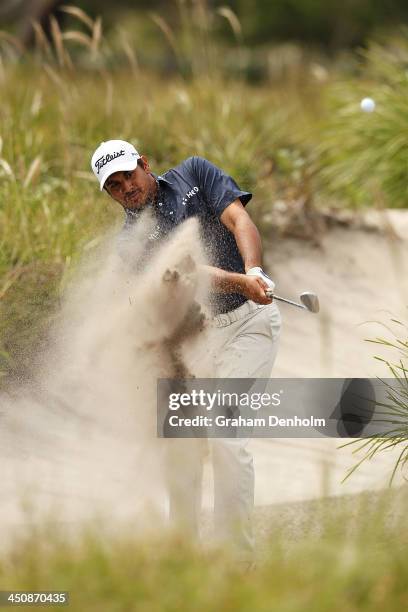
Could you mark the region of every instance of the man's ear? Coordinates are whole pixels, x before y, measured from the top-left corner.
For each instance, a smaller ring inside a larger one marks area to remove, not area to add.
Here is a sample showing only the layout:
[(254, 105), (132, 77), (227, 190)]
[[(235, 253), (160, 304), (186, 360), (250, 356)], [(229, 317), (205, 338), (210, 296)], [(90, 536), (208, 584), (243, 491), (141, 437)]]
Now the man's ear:
[(140, 159), (137, 161), (140, 161), (143, 168), (146, 173), (151, 173), (151, 171), (148, 159), (147, 158), (145, 155), (141, 155)]

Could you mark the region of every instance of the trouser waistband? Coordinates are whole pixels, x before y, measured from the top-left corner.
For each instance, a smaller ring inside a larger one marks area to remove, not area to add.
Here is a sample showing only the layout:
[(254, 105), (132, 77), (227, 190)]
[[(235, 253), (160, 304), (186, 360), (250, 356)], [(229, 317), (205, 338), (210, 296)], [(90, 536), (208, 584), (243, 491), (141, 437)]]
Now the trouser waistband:
[(217, 315), (213, 317), (213, 322), (215, 327), (222, 327), (227, 326), (243, 318), (251, 312), (266, 305), (256, 303), (250, 300), (248, 300), (239, 307), (231, 311)]

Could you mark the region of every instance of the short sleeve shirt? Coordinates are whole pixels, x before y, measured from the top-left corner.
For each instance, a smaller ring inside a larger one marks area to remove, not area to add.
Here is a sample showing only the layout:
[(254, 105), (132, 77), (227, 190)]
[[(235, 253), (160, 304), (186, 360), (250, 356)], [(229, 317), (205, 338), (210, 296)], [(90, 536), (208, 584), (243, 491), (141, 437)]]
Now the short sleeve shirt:
[[(245, 273), (244, 263), (234, 236), (220, 220), (221, 213), (238, 197), (244, 206), (251, 200), (252, 194), (239, 188), (235, 180), (209, 161), (201, 157), (195, 156), (187, 159), (177, 166), (158, 176), (154, 175), (158, 182), (159, 190), (156, 211), (156, 228), (148, 238), (149, 246), (152, 251), (169, 232), (189, 217), (197, 217), (199, 221), (200, 233), (206, 256), (209, 264), (232, 272)], [(212, 291), (210, 295), (210, 303), (214, 314), (225, 313), (242, 305), (248, 299), (237, 293), (226, 294)], [(137, 212), (127, 210), (125, 223), (121, 235), (134, 223), (139, 216)]]

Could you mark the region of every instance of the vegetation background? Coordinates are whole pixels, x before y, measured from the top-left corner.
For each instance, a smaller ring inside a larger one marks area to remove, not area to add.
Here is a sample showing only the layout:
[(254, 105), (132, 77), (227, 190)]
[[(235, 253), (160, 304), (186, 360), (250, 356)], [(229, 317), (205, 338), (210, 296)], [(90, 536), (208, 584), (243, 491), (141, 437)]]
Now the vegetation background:
[[(83, 0), (73, 5), (47, 0), (4, 0), (0, 7), (0, 368), (3, 386), (30, 378), (34, 354), (47, 344), (49, 326), (75, 262), (97, 246), (105, 231), (112, 231), (112, 218), (120, 225), (122, 215), (97, 188), (88, 162), (97, 143), (111, 137), (130, 139), (150, 160), (159, 173), (192, 154), (204, 155), (221, 166), (257, 196), (252, 211), (263, 232), (280, 232), (274, 221), (278, 213), (289, 219), (301, 209), (301, 227), (284, 227), (308, 239), (308, 221), (323, 211), (360, 210), (366, 208), (407, 207), (408, 111), (408, 4), (402, 0), (273, 0), (231, 0), (227, 3), (201, 0), (137, 1)], [(132, 609), (132, 602), (140, 602), (138, 609), (182, 609), (186, 596), (197, 604), (195, 609), (270, 609), (270, 601), (283, 602), (287, 610), (318, 609), (313, 594), (321, 588), (322, 609), (378, 609), (386, 604), (390, 610), (407, 608), (407, 564), (400, 545), (407, 533), (390, 536), (382, 524), (358, 541), (346, 541), (333, 524), (330, 538), (317, 544), (307, 542), (287, 557), (279, 542), (273, 550), (273, 562), (248, 582), (239, 583), (213, 560), (201, 560), (173, 542), (153, 559), (139, 545), (115, 540), (109, 553), (92, 537), (84, 539), (84, 549), (75, 552), (66, 544), (47, 549), (29, 540), (0, 563), (0, 577), (11, 587), (39, 588), (43, 583), (81, 589), (84, 575), (95, 582), (78, 609)], [(375, 113), (362, 113), (359, 100), (370, 95), (376, 102)], [(121, 573), (123, 557), (135, 559)], [(128, 586), (143, 565), (141, 579)], [(294, 576), (301, 586), (294, 595)], [(152, 592), (158, 600), (151, 608)], [(337, 523), (346, 524), (346, 514)]]
[[(408, 48), (406, 32), (407, 7), (404, 2), (326, 2), (315, 0), (278, 0), (273, 2), (236, 0), (228, 6), (202, 0), (135, 2), (82, 1), (75, 6), (49, 1), (6, 0), (0, 7), (0, 76), (2, 99), (0, 114), (0, 310), (0, 370), (5, 378), (29, 375), (34, 341), (38, 351), (64, 278), (73, 261), (94, 246), (117, 212), (96, 192), (88, 162), (95, 144), (113, 135), (131, 140), (149, 156), (153, 166), (161, 172), (190, 154), (202, 154), (225, 168), (257, 196), (253, 212), (264, 231), (274, 231), (272, 211), (281, 210), (287, 216), (301, 207), (307, 215), (318, 207), (406, 207)], [(362, 113), (358, 102), (367, 94), (377, 101), (376, 113)], [(303, 226), (296, 231), (307, 234)]]

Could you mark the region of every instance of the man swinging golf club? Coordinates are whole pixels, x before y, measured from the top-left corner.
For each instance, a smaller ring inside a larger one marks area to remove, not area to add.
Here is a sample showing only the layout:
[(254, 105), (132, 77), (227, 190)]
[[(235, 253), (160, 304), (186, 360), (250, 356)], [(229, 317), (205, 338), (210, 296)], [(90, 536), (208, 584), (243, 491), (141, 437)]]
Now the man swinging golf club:
[[(222, 349), (217, 355), (215, 378), (269, 378), (276, 357), (281, 324), (279, 309), (270, 294), (275, 285), (262, 269), (262, 252), (260, 234), (245, 208), (252, 197), (251, 193), (241, 190), (233, 179), (208, 160), (197, 156), (190, 157), (162, 175), (153, 173), (145, 156), (138, 153), (131, 143), (120, 140), (109, 140), (100, 144), (92, 156), (91, 166), (101, 188), (123, 207), (126, 217), (121, 236), (125, 238), (143, 210), (150, 207), (157, 225), (148, 240), (157, 243), (188, 217), (198, 217), (205, 250), (211, 264), (208, 268), (211, 286), (210, 300), (216, 328), (222, 338)], [(214, 479), (214, 515), (216, 531), (220, 538), (231, 540), (243, 562), (251, 562), (254, 544), (252, 530), (252, 514), (254, 502), (254, 477), (253, 458), (247, 447), (248, 438), (215, 438), (211, 440)], [(183, 486), (177, 485), (177, 491), (169, 490), (170, 514), (181, 514), (186, 531), (197, 532), (200, 491), (200, 467), (196, 461), (186, 461)]]

